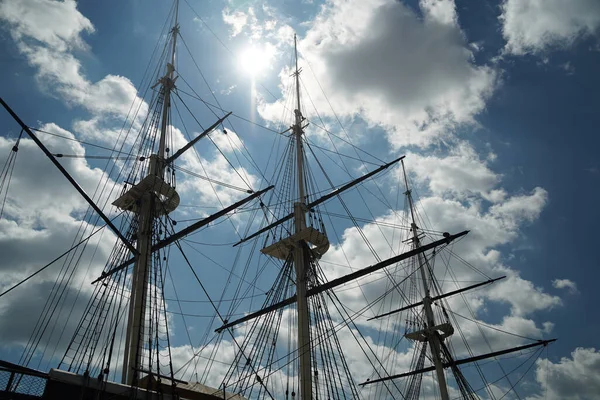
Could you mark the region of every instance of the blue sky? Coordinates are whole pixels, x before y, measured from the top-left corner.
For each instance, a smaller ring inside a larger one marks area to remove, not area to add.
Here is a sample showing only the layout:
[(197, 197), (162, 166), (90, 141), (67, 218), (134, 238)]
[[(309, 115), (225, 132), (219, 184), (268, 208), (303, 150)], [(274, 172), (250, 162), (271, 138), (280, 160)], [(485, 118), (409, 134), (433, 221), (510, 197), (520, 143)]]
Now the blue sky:
[[(290, 82), (284, 68), (290, 64), (292, 32), (298, 32), (303, 82), (305, 115), (317, 124), (320, 116), (331, 131), (343, 136), (336, 115), (354, 144), (386, 161), (407, 154), (407, 166), (434, 227), (446, 230), (472, 228), (473, 245), (464, 245), (470, 261), (489, 271), (507, 273), (513, 280), (482, 296), (478, 317), (489, 323), (560, 339), (548, 351), (548, 364), (538, 363), (525, 392), (532, 400), (548, 389), (548, 398), (595, 399), (593, 392), (579, 394), (568, 389), (582, 385), (598, 388), (600, 353), (595, 350), (600, 317), (595, 306), (598, 257), (595, 242), (600, 192), (600, 160), (596, 154), (600, 80), (596, 72), (600, 59), (600, 4), (593, 0), (511, 0), (474, 2), (455, 0), (391, 0), (308, 2), (190, 1), (192, 8), (182, 1), (180, 19), (183, 38), (223, 108), (268, 127), (279, 127), (283, 86)], [(171, 3), (162, 1), (122, 1), (107, 7), (91, 1), (69, 2), (7, 0), (0, 5), (1, 95), (27, 124), (95, 143), (112, 144), (108, 134), (121, 126), (124, 112), (135, 96)], [(46, 184), (64, 185), (51, 206), (27, 193), (37, 188), (23, 183), (33, 172), (17, 164), (18, 181), (10, 221), (2, 221), (1, 250), (43, 245), (41, 255), (30, 260), (24, 251), (0, 266), (8, 277), (3, 289), (28, 270), (66, 249), (70, 238), (55, 231), (74, 229), (82, 204), (58, 176), (49, 173)], [(262, 169), (266, 167), (267, 150), (280, 139), (260, 128), (235, 119), (234, 129)], [(343, 249), (349, 250), (355, 269), (372, 261), (367, 254), (351, 247), (356, 233), (348, 221), (337, 222), (344, 239), (334, 240), (329, 261), (341, 260)], [(181, 43), (177, 70), (208, 101), (212, 96)], [(69, 167), (91, 190), (105, 164), (88, 158), (88, 162), (70, 161)], [(210, 192), (183, 180), (183, 205), (211, 205)], [(1, 115), (3, 161), (19, 132), (6, 113)], [(221, 178), (236, 180), (235, 174), (221, 163), (213, 147), (199, 150), (209, 166), (222, 172)], [(18, 307), (22, 294), (0, 299), (0, 316), (34, 312), (34, 303), (24, 311)], [(18, 358), (19, 335), (0, 330), (7, 344), (0, 351), (10, 359)], [(213, 234), (197, 237), (197, 241), (227, 242), (232, 232), (218, 226)], [(214, 248), (199, 248), (225, 266), (232, 256)], [(326, 135), (314, 126), (307, 131), (314, 143), (329, 147)], [(346, 199), (362, 217), (368, 215), (356, 193)], [(199, 120), (206, 126), (214, 121), (213, 114), (197, 106)], [(373, 201), (373, 215), (386, 220), (388, 211)], [(192, 298), (198, 287), (183, 281), (181, 292)], [(34, 165), (46, 166), (33, 149), (25, 156)], [(334, 168), (330, 174), (339, 185), (350, 178)], [(245, 164), (258, 187), (266, 186), (258, 173)], [(255, 59), (244, 56), (254, 46), (254, 57), (264, 59), (250, 75)], [(399, 184), (393, 173), (384, 177), (392, 189)], [(180, 210), (177, 219), (197, 217), (192, 212)], [(225, 202), (238, 197), (226, 191), (220, 192)], [(84, 146), (85, 154), (102, 154), (100, 150)], [(187, 339), (177, 334), (174, 344), (184, 346)], [(547, 382), (540, 370), (552, 372), (552, 382)], [(578, 368), (589, 373), (588, 377), (573, 376)], [(354, 149), (342, 146), (342, 152), (355, 157)], [(359, 165), (355, 162), (351, 168), (358, 177)], [(57, 149), (66, 144), (53, 141)], [(26, 322), (18, 326), (27, 333)], [(199, 331), (203, 322), (193, 323)]]

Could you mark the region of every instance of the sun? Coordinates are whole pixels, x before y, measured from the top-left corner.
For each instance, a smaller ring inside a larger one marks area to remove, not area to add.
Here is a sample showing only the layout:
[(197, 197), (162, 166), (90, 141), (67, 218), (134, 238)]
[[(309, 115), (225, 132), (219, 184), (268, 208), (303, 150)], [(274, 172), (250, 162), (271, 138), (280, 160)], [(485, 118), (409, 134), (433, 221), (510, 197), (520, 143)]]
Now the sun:
[(274, 49), (269, 45), (260, 45), (252, 44), (245, 48), (240, 55), (240, 69), (254, 78), (264, 72), (268, 69), (274, 54)]

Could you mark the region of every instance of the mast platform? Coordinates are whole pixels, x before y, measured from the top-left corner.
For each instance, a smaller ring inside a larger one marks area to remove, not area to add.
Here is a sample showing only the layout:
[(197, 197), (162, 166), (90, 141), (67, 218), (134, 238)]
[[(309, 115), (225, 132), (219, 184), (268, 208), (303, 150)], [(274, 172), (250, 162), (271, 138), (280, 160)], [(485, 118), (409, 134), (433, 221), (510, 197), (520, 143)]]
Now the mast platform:
[(127, 191), (114, 201), (112, 204), (122, 210), (134, 212), (139, 214), (141, 210), (141, 200), (145, 193), (153, 193), (159, 201), (155, 203), (155, 215), (161, 215), (168, 214), (176, 209), (180, 203), (180, 198), (174, 187), (170, 185), (159, 176), (154, 173), (158, 160), (157, 154), (150, 156), (150, 168), (151, 172), (138, 183), (134, 185)]
[(312, 227), (306, 227), (299, 232), (272, 244), (266, 247), (261, 250), (262, 253), (282, 260), (287, 260), (289, 256), (300, 241), (302, 240), (311, 245), (311, 252), (319, 258), (328, 251), (330, 244), (326, 235)]
[(429, 341), (433, 334), (438, 333), (440, 338), (442, 340), (450, 336), (454, 333), (454, 329), (450, 323), (442, 323), (435, 326), (412, 332), (406, 333), (404, 336), (409, 339), (421, 342)]

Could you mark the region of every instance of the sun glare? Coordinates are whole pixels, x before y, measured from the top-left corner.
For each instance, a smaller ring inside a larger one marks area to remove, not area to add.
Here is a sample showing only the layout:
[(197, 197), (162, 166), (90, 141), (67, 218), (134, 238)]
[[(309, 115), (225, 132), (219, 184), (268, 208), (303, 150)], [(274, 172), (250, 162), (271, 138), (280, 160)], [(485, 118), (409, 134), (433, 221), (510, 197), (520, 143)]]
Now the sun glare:
[(259, 75), (266, 70), (273, 56), (273, 51), (270, 46), (264, 45), (260, 46), (256, 45), (251, 45), (242, 51), (240, 58), (240, 68), (253, 77)]

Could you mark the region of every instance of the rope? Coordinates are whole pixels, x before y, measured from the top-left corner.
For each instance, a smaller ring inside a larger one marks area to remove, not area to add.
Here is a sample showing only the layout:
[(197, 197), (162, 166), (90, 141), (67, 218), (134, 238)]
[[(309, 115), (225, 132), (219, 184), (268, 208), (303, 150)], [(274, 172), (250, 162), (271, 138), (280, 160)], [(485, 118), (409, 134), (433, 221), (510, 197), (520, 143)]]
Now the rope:
[(0, 195), (4, 189), (5, 191), (4, 196), (2, 201), (2, 205), (0, 209), (0, 219), (2, 217), (7, 199), (9, 189), (12, 177), (16, 163), (16, 159), (19, 148), (18, 147), (23, 134), (24, 129), (21, 129), (20, 133), (14, 146), (13, 146), (1, 173), (2, 179), (0, 183)]
[(36, 271), (9, 288), (0, 294), (0, 298), (1, 297), (7, 294), (29, 280), (45, 270), (63, 257), (70, 253), (72, 251), (76, 249), (81, 245), (88, 241), (94, 235), (102, 230), (107, 225), (104, 225), (96, 230), (91, 234), (69, 249)]

